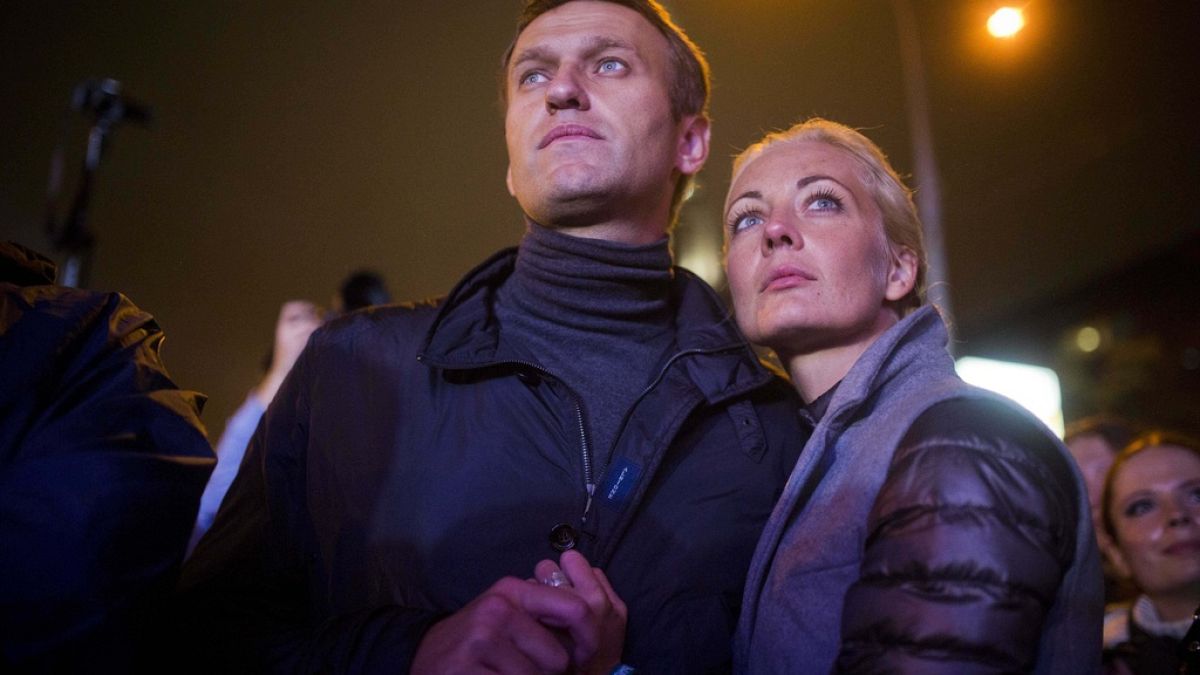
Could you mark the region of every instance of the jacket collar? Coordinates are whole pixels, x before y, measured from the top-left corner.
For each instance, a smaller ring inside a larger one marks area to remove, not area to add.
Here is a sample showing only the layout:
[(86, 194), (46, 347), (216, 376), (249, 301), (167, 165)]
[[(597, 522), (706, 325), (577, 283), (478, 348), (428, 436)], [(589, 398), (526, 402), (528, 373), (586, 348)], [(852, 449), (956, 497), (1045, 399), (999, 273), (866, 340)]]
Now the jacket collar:
[[(676, 330), (676, 351), (668, 363), (682, 362), (690, 376), (711, 404), (764, 385), (776, 376), (763, 366), (738, 330), (735, 321), (712, 289), (688, 270), (674, 266), (671, 291)], [(495, 315), (496, 292), (513, 272), (518, 250), (514, 247), (500, 251), (469, 272), (444, 299), (419, 351), (422, 362), (441, 368), (454, 370), (484, 368), (507, 364), (530, 363), (527, 359), (508, 353), (501, 347), (500, 328)], [(697, 359), (685, 358), (691, 356), (709, 357)]]
[(948, 335), (945, 324), (938, 310), (933, 305), (927, 305), (910, 314), (882, 334), (858, 359), (838, 386), (824, 418), (835, 428), (840, 428), (859, 406), (870, 397), (877, 396), (903, 372), (912, 372), (910, 368), (929, 368), (928, 372), (954, 370), (953, 361), (945, 348), (948, 342)]

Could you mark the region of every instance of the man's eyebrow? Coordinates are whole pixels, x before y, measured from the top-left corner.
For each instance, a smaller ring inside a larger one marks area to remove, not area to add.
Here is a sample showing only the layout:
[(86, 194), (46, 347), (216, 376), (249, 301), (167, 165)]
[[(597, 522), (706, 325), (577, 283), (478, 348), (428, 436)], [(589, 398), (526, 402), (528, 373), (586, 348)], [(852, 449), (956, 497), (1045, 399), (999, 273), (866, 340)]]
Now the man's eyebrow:
[(588, 55), (593, 55), (596, 53), (610, 49), (620, 49), (630, 51), (636, 53), (636, 48), (630, 43), (621, 39), (609, 36), (592, 36), (587, 39), (585, 51)]
[(546, 61), (551, 60), (551, 52), (547, 48), (540, 46), (534, 46), (521, 51), (517, 56), (512, 59), (510, 69), (515, 69), (526, 62), (533, 61)]
[[(636, 48), (628, 42), (615, 37), (595, 35), (585, 39), (583, 51), (584, 55), (589, 58), (601, 52), (611, 49), (618, 49), (637, 53)], [(556, 60), (556, 52), (542, 45), (536, 45), (523, 50), (512, 59), (510, 69), (514, 70), (526, 62), (551, 62)]]

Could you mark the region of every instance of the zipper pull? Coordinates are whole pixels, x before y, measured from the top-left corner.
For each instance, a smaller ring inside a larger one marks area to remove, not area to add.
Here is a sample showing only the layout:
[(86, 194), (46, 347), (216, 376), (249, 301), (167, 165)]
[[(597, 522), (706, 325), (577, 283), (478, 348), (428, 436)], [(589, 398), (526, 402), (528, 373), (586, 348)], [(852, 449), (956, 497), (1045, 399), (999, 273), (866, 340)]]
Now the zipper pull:
[(593, 496), (595, 489), (595, 484), (593, 483), (586, 484), (587, 500), (585, 504), (585, 509), (580, 523), (586, 523), (589, 515)]

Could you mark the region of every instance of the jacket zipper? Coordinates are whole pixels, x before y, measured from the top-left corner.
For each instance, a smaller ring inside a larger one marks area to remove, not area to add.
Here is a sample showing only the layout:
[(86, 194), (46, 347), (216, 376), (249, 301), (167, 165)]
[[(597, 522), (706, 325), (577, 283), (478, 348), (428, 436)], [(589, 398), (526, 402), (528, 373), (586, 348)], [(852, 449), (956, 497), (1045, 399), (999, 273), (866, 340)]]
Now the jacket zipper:
[[(584, 414), (581, 400), (572, 388), (541, 365), (526, 361), (513, 360), (501, 362), (511, 365), (527, 367), (559, 382), (571, 393), (575, 408), (577, 427), (579, 435), (585, 486), (586, 501), (581, 518), (581, 525), (588, 522), (596, 486), (591, 450), (584, 424)], [(701, 354), (714, 354), (737, 348), (737, 344), (715, 348), (692, 348), (675, 353), (665, 362), (654, 379), (638, 396), (627, 411), (615, 438), (619, 438), (628, 421), (629, 415), (645, 396), (660, 383), (674, 363), (686, 356)], [(427, 359), (418, 355), (418, 360), (423, 362)], [(607, 465), (601, 469), (601, 473), (607, 469)]]
[[(731, 350), (736, 347), (726, 347), (702, 349), (698, 348), (687, 349), (676, 353), (669, 358), (660, 369), (659, 373), (635, 399), (625, 415), (614, 439), (619, 439), (629, 419), (629, 415), (637, 406), (645, 396), (659, 384), (676, 361), (686, 356), (701, 354), (713, 354)], [(608, 468), (605, 466), (601, 473)]]
[(542, 366), (528, 361), (507, 361), (510, 365), (522, 366), (532, 369), (562, 384), (571, 394), (575, 409), (577, 428), (579, 434), (581, 454), (585, 485), (586, 500), (580, 524), (587, 522), (595, 489), (595, 484), (591, 449), (584, 424), (584, 415), (581, 400), (573, 389)]

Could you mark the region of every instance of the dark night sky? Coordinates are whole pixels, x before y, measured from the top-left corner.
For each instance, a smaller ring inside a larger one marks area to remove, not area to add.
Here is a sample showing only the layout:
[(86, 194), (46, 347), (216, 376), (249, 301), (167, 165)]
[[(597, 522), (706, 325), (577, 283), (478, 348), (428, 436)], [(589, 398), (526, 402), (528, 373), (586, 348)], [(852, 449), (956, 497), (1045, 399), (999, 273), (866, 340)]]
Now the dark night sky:
[[(168, 334), (165, 358), (179, 384), (211, 395), (205, 419), (214, 437), (257, 376), (280, 302), (300, 296), (327, 303), (338, 281), (354, 267), (380, 269), (400, 300), (440, 295), (478, 261), (521, 235), (519, 213), (503, 186), (505, 159), (495, 73), (519, 4), (516, 0), (309, 3), (274, 0), (255, 2), (55, 1), (0, 4), (0, 125), (0, 236), (49, 252), (41, 227), (49, 158), (68, 118), (69, 193), (86, 128), (81, 117), (64, 117), (71, 87), (86, 77), (112, 76), (157, 110), (153, 129), (120, 128), (101, 171), (90, 220), (100, 242), (90, 286), (123, 291), (156, 316)], [(1200, 4), (1184, 0), (1129, 3), (1064, 0), (1026, 2), (1030, 26), (1012, 42), (988, 38), (983, 23), (998, 3), (987, 0), (915, 0), (942, 184), (951, 291), (961, 326), (979, 332), (1016, 309), (1070, 292), (1200, 233), (1200, 133), (1195, 76), (1200, 57)], [(714, 148), (695, 199), (686, 207), (676, 242), (680, 256), (719, 241), (720, 209), (732, 154), (764, 133), (816, 113), (861, 128), (887, 151), (902, 173), (912, 171), (895, 21), (887, 1), (821, 2), (802, 0), (676, 0), (667, 4), (712, 60)]]

